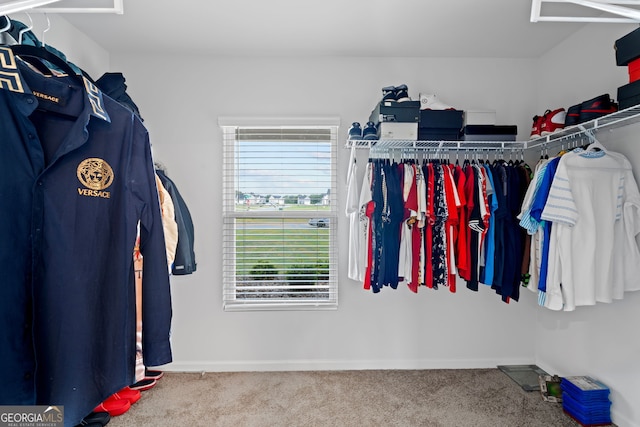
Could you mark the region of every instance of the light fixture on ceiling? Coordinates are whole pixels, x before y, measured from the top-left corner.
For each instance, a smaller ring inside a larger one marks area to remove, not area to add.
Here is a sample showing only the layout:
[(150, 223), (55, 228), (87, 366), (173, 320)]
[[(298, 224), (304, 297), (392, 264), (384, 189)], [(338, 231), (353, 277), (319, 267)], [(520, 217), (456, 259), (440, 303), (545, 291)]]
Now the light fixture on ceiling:
[[(640, 1), (636, 0), (532, 0), (531, 18), (531, 22), (539, 22), (543, 21), (552, 22), (581, 22), (618, 23), (640, 23), (640, 10), (627, 6), (640, 6)], [(598, 16), (594, 17), (576, 16), (541, 16), (542, 3), (567, 3), (602, 11), (619, 17), (612, 17)]]

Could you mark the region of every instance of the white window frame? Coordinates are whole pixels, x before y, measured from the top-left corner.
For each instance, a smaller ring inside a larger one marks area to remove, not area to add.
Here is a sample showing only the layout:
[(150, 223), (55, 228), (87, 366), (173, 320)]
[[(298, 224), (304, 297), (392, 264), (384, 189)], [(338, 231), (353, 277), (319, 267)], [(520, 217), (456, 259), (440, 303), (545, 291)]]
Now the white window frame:
[[(337, 309), (338, 303), (337, 268), (337, 240), (338, 216), (336, 186), (337, 188), (337, 138), (340, 119), (336, 117), (306, 117), (288, 118), (276, 117), (272, 118), (258, 117), (241, 118), (237, 117), (220, 117), (218, 122), (223, 134), (223, 297), (223, 311), (277, 310), (327, 310)], [(331, 131), (331, 175), (329, 211), (321, 211), (321, 216), (330, 219), (329, 234), (329, 265), (328, 298), (315, 298), (292, 299), (287, 298), (266, 300), (238, 298), (236, 290), (236, 221), (248, 218), (265, 218), (270, 220), (318, 217), (319, 215), (306, 212), (282, 211), (260, 212), (244, 212), (236, 209), (236, 184), (235, 149), (237, 130), (243, 128), (285, 129), (310, 129), (325, 128)]]

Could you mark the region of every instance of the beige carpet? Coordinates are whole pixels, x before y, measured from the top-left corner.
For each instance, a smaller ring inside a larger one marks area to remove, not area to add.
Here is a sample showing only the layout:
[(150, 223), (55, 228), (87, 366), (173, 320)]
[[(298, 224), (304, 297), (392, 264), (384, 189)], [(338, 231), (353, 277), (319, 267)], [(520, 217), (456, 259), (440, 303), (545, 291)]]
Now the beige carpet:
[(153, 389), (143, 392), (142, 398), (124, 415), (112, 418), (109, 427), (137, 427), (218, 426), (222, 427), (295, 426), (351, 426), (504, 427), (574, 427), (579, 425), (562, 412), (561, 404), (544, 402), (538, 392), (524, 392), (513, 380), (497, 369), (470, 369), (466, 370), (379, 370), (303, 372), (195, 373), (167, 373)]

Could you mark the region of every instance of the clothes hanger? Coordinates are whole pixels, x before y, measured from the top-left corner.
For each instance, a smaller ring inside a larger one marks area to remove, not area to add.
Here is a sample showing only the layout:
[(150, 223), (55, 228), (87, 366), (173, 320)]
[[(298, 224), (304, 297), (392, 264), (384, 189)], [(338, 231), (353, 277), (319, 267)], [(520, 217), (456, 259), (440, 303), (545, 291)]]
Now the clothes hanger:
[(2, 33), (10, 30), (12, 26), (12, 23), (8, 16), (0, 16), (0, 17), (5, 19), (6, 23), (6, 24), (4, 28), (0, 28), (0, 33)]
[(47, 21), (47, 26), (42, 32), (41, 40), (40, 40), (43, 47), (45, 47), (46, 46), (45, 41), (45, 33), (49, 31), (51, 28), (51, 23), (47, 13), (44, 13), (44, 15)]
[[(68, 63), (58, 56), (42, 47), (38, 47), (27, 45), (12, 45), (8, 47), (13, 51), (14, 55), (21, 57), (21, 58), (28, 57), (45, 60), (58, 67), (76, 81), (79, 85), (85, 86), (81, 76), (78, 75), (71, 67)], [(52, 70), (48, 70), (50, 74)], [(28, 59), (27, 62), (31, 63)]]
[(40, 60), (44, 60), (54, 65), (74, 79), (79, 85), (84, 86), (83, 80), (66, 61), (47, 49), (44, 40), (45, 33), (51, 29), (51, 22), (46, 12), (47, 26), (43, 31), (39, 47), (21, 44), (23, 34), (29, 31), (33, 28), (33, 21), (30, 15), (26, 14), (30, 21), (30, 25), (20, 31), (18, 35), (18, 40), (19, 44), (9, 46), (15, 55), (21, 57), (21, 59), (30, 64), (40, 72), (45, 75), (53, 75), (53, 71)]
[(590, 142), (589, 146), (587, 147), (586, 151), (593, 151), (597, 150), (605, 152), (607, 152), (607, 151), (603, 145), (598, 141), (594, 134), (592, 130), (584, 130), (585, 134), (589, 140)]
[(33, 29), (33, 21), (30, 15), (30, 14), (25, 12), (25, 14), (29, 20), (30, 24), (24, 28), (19, 31), (18, 36), (18, 41), (17, 39), (18, 44), (22, 44), (23, 40), (23, 34)]
[[(25, 55), (22, 59), (30, 64), (41, 73), (44, 75), (50, 76), (54, 74), (42, 61), (34, 57), (30, 57)], [(32, 30), (34, 25), (30, 14), (25, 13), (29, 20), (30, 24), (19, 31), (17, 43), (21, 46), (23, 42), (24, 34)]]

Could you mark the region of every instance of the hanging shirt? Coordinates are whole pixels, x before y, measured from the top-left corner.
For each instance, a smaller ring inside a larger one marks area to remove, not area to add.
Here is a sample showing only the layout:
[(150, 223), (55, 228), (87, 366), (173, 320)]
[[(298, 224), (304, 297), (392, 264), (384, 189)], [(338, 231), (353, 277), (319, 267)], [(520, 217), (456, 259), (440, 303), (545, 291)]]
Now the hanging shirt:
[[(528, 286), (530, 278), (530, 265), (531, 235), (525, 232), (516, 225), (514, 227), (514, 232), (519, 232), (522, 240), (522, 256), (520, 272), (520, 280), (522, 286)], [(529, 166), (525, 162), (517, 167), (520, 178), (520, 200), (516, 207), (516, 211), (521, 208), (524, 198), (532, 178), (532, 172)], [(513, 220), (517, 223), (518, 218), (517, 214)]]
[(398, 275), (409, 288), (412, 292), (417, 292), (418, 288), (417, 277), (413, 277), (413, 229), (417, 229), (418, 205), (416, 178), (416, 167), (411, 163), (406, 163), (403, 169), (403, 189), (404, 215), (401, 227), (401, 237), (399, 267)]
[(446, 230), (446, 224), (448, 217), (447, 197), (445, 186), (445, 179), (443, 167), (439, 162), (434, 162), (432, 166), (434, 177), (434, 207), (433, 212), (435, 218), (432, 229), (432, 238), (431, 242), (432, 250), (433, 288), (437, 289), (442, 286), (447, 286), (449, 281), (448, 274), (448, 260)]
[(478, 177), (478, 188), (482, 197), (480, 201), (481, 215), (483, 227), (479, 242), (478, 259), (478, 276), (479, 282), (484, 275), (485, 257), (485, 241), (490, 221), (490, 213), (489, 198), (487, 190), (487, 178), (486, 171), (484, 168), (484, 162), (476, 166)]
[[(555, 157), (547, 165), (541, 184), (532, 204), (531, 213), (532, 218), (538, 222), (542, 221), (542, 213), (546, 204), (547, 198), (561, 157)], [(552, 225), (551, 221), (544, 221), (543, 225), (542, 246), (539, 281), (538, 286), (539, 305), (545, 306), (546, 294), (546, 287), (549, 256), (550, 240)]]
[[(463, 226), (460, 230), (460, 234), (465, 233), (464, 240), (464, 245), (459, 255), (462, 260), (464, 260), (464, 267), (461, 262), (458, 266), (459, 276), (468, 281), (471, 280), (472, 262), (472, 254), (471, 229), (469, 226), (469, 222), (476, 203), (475, 201), (476, 181), (473, 171), (473, 166), (469, 163), (465, 163), (462, 171), (465, 175), (464, 180), (464, 195), (466, 202), (464, 216)], [(458, 238), (462, 239), (463, 237), (461, 236)]]
[(520, 206), (522, 198), (521, 191), (520, 172), (510, 161), (506, 168), (507, 176), (507, 190), (506, 192), (507, 214), (505, 218), (505, 257), (501, 292), (502, 300), (507, 303), (512, 299), (516, 301), (519, 299), (519, 291), (521, 275), (523, 247), (522, 230), (519, 226), (516, 217), (520, 210)]
[(171, 305), (168, 271), (160, 209), (147, 130), (129, 111), (101, 93), (87, 80), (80, 86), (74, 77), (42, 77), (16, 59), (9, 48), (0, 47), (0, 140), (0, 194), (4, 195), (0, 209), (0, 262), (7, 267), (0, 288), (0, 396), (2, 404), (64, 404), (66, 425), (75, 425), (106, 397), (134, 382), (136, 350), (135, 296), (132, 252), (135, 244), (137, 222), (141, 222), (141, 252), (145, 259), (143, 268), (144, 330), (143, 334), (144, 362), (148, 367), (171, 363), (170, 341)]
[(469, 239), (470, 253), (470, 267), (469, 278), (467, 281), (467, 288), (473, 291), (478, 291), (478, 256), (481, 236), (484, 231), (484, 225), (482, 220), (481, 211), (482, 195), (481, 190), (478, 186), (479, 182), (478, 171), (474, 164), (468, 167), (467, 181), (473, 189), (472, 193), (473, 203), (473, 208), (469, 215), (468, 227), (470, 235)]
[(165, 244), (167, 256), (167, 262), (170, 274), (174, 262), (178, 238), (178, 227), (175, 218), (175, 209), (173, 201), (169, 193), (163, 185), (159, 177), (156, 174), (156, 185), (158, 189), (160, 202), (163, 225), (163, 229), (165, 240)]
[(384, 189), (384, 172), (383, 168), (385, 161), (379, 159), (373, 162), (372, 194), (373, 210), (370, 221), (372, 230), (371, 243), (371, 261), (370, 282), (371, 290), (375, 293), (380, 292), (382, 286), (379, 281), (382, 261), (383, 241), (383, 219), (385, 210)]
[(426, 197), (427, 205), (425, 218), (425, 225), (423, 233), (424, 275), (424, 284), (429, 288), (434, 288), (433, 265), (433, 228), (436, 221), (435, 210), (435, 179), (434, 175), (433, 164), (429, 163), (422, 166), (426, 184)]
[(455, 231), (455, 251), (456, 265), (458, 273), (462, 278), (466, 278), (465, 273), (470, 270), (467, 236), (468, 225), (466, 190), (466, 176), (461, 167), (457, 165), (454, 171), (454, 179), (456, 183), (457, 192), (460, 198), (461, 205), (458, 211), (458, 225)]
[(385, 211), (383, 219), (383, 253), (381, 263), (382, 265), (380, 283), (384, 286), (389, 286), (393, 289), (397, 288), (399, 282), (398, 269), (399, 264), (400, 238), (401, 225), (404, 215), (404, 207), (402, 183), (403, 172), (401, 172), (401, 165), (395, 162), (385, 165), (384, 169), (385, 193)]
[(174, 204), (175, 219), (178, 227), (178, 240), (176, 246), (176, 251), (173, 265), (171, 271), (173, 275), (188, 275), (193, 273), (197, 270), (197, 265), (194, 248), (195, 242), (195, 233), (193, 221), (187, 205), (176, 185), (162, 170), (159, 169), (155, 172), (165, 188), (169, 193)]
[(498, 294), (502, 294), (502, 286), (504, 275), (506, 252), (507, 226), (506, 224), (509, 213), (506, 194), (507, 186), (507, 174), (504, 162), (498, 162), (492, 166), (492, 175), (494, 182), (494, 196), (497, 201), (497, 207), (494, 212), (492, 220), (492, 224), (494, 228), (494, 259), (493, 276), (491, 286)]
[(412, 280), (419, 285), (425, 285), (424, 270), (425, 261), (424, 243), (424, 233), (426, 225), (426, 213), (427, 209), (426, 205), (427, 189), (427, 185), (422, 166), (418, 164), (414, 166), (415, 170), (418, 206), (417, 221), (414, 225), (412, 231)]
[(370, 224), (373, 211), (373, 205), (371, 188), (373, 164), (369, 161), (366, 166), (363, 178), (358, 205), (359, 206), (358, 213), (359, 226), (358, 230), (358, 265), (357, 269), (358, 273), (357, 280), (363, 284), (364, 289), (370, 289), (371, 265), (371, 229)]
[(541, 157), (535, 167), (533, 177), (527, 188), (521, 207), (521, 212), (517, 217), (519, 224), (531, 237), (529, 256), (529, 283), (525, 285), (529, 290), (536, 293), (538, 292), (539, 276), (541, 264), (542, 244), (542, 225), (531, 216), (531, 207), (542, 182), (547, 165), (550, 159), (544, 159)]
[(490, 286), (493, 284), (493, 280), (495, 257), (495, 213), (498, 208), (498, 199), (495, 193), (493, 176), (489, 164), (484, 165), (487, 176), (487, 190), (490, 208), (490, 216), (486, 233), (485, 254), (485, 264), (484, 269), (481, 275), (480, 281), (485, 284)]
[(610, 303), (614, 298), (621, 298), (621, 293), (615, 292), (614, 281), (615, 255), (622, 255), (616, 248), (622, 246), (616, 239), (622, 237), (624, 205), (630, 203), (637, 204), (640, 198), (629, 161), (620, 154), (601, 151), (579, 151), (566, 154), (560, 159), (547, 202), (541, 216), (544, 220), (553, 221), (553, 238), (557, 243), (560, 265), (559, 274), (550, 271), (547, 286), (548, 308), (573, 311), (577, 306), (593, 305), (597, 302)]
[(453, 176), (453, 165), (443, 166), (445, 182), (445, 193), (447, 197), (447, 209), (448, 215), (446, 225), (446, 242), (448, 273), (448, 284), (450, 292), (456, 292), (456, 280), (457, 272), (455, 252), (455, 231), (459, 221), (459, 211), (462, 205), (455, 183)]
[(347, 274), (349, 279), (357, 280), (362, 274), (358, 271), (359, 247), (359, 211), (358, 202), (359, 197), (357, 185), (357, 164), (355, 156), (355, 142), (352, 145), (346, 181), (347, 197), (345, 208), (345, 214), (349, 221), (348, 254), (348, 267)]

